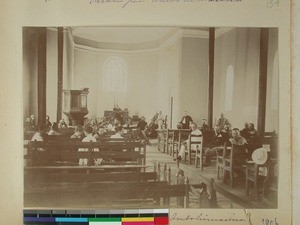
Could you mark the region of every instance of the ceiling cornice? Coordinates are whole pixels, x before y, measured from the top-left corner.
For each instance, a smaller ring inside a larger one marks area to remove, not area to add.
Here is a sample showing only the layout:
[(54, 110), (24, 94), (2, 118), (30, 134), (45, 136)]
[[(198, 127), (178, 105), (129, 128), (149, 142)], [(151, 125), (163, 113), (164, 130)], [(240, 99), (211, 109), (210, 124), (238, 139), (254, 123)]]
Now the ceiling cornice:
[[(72, 30), (69, 26), (68, 31), (68, 35), (74, 48), (81, 51), (87, 51), (92, 53), (107, 54), (136, 54), (155, 53), (173, 45), (177, 41), (181, 38), (194, 38), (209, 39), (209, 31), (190, 29), (184, 29), (180, 28), (171, 33), (171, 35), (167, 35), (159, 40), (149, 41), (151, 42), (145, 42), (133, 44), (109, 43), (104, 44), (99, 42), (86, 40), (86, 39), (73, 36)], [(217, 38), (230, 31), (235, 28), (216, 28), (216, 38)], [(88, 42), (92, 43), (92, 45), (88, 45)], [(80, 42), (82, 43), (76, 43), (76, 41)]]

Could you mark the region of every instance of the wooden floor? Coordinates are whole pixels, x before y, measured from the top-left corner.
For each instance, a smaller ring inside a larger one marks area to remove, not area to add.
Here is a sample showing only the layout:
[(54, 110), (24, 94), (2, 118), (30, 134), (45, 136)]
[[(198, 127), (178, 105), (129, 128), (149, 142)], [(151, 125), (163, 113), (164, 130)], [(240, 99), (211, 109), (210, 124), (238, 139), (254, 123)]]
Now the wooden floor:
[[(185, 175), (189, 178), (191, 184), (200, 184), (202, 180), (204, 183), (208, 183), (211, 178), (214, 178), (215, 184), (215, 188), (217, 192), (217, 201), (220, 208), (263, 208), (261, 201), (254, 201), (254, 191), (250, 188), (250, 195), (246, 197), (245, 185), (244, 181), (237, 181), (236, 186), (237, 187), (231, 188), (230, 184), (223, 184), (222, 179), (217, 179), (215, 162), (213, 160), (211, 166), (205, 167), (202, 172), (199, 168), (195, 168), (194, 164), (191, 165), (187, 162), (181, 162), (178, 168), (183, 170)], [(154, 171), (154, 166), (153, 168), (154, 162), (160, 163), (163, 171), (163, 164), (166, 163), (167, 167), (171, 169), (171, 182), (174, 183), (176, 178), (176, 173), (178, 172), (177, 163), (173, 161), (173, 157), (165, 153), (158, 151), (157, 146), (157, 140), (151, 140), (151, 145), (147, 145), (147, 152), (146, 159), (147, 171)], [(199, 208), (198, 204), (191, 204), (190, 208), (191, 207)]]

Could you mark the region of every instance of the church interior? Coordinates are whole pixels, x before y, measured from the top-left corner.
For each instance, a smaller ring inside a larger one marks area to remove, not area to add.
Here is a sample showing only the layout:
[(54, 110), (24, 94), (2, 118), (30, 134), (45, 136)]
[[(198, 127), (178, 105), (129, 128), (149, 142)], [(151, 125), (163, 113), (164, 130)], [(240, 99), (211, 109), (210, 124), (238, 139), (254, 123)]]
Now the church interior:
[(24, 208), (44, 207), (85, 208), (261, 208), (277, 208), (278, 170), (279, 95), (278, 28), (189, 27), (23, 27), (23, 106), (24, 128)]

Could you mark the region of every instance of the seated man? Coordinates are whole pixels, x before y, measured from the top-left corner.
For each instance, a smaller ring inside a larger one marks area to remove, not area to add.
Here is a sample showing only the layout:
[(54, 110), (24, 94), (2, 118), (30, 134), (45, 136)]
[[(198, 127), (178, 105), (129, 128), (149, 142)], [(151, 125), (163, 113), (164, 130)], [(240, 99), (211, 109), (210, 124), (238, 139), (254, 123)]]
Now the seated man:
[(249, 123), (249, 128), (247, 133), (247, 137), (244, 137), (247, 139), (248, 145), (248, 150), (250, 154), (256, 149), (261, 147), (261, 142), (258, 137), (257, 134), (257, 132), (255, 128), (254, 129), (254, 125), (253, 123)]
[[(33, 136), (31, 140), (32, 141), (44, 141), (46, 134), (46, 127), (43, 125), (38, 125), (36, 129), (36, 131)], [(37, 148), (38, 151), (45, 151), (45, 149), (43, 148)], [(27, 154), (27, 147), (26, 150), (25, 154)]]
[(120, 125), (115, 128), (116, 132), (115, 134), (110, 137), (110, 138), (114, 139), (123, 138), (123, 135), (122, 137), (124, 130), (123, 126)]
[(157, 120), (153, 121), (153, 119), (149, 125), (148, 129), (147, 130), (147, 136), (151, 138), (157, 138), (158, 120), (157, 122)]
[[(184, 157), (185, 153), (185, 151), (187, 148), (189, 144), (189, 141), (187, 140), (183, 142), (180, 148), (180, 150), (178, 154), (178, 157), (174, 159), (174, 161), (179, 160), (180, 160)], [(196, 124), (194, 123), (192, 123), (191, 126), (192, 132), (191, 130), (191, 135), (202, 135), (202, 132), (198, 129)], [(191, 141), (194, 142), (201, 141), (201, 137), (191, 137)], [(197, 145), (192, 144), (191, 147), (192, 150), (196, 150), (197, 146)]]
[(94, 136), (97, 140), (98, 141), (102, 141), (104, 137), (105, 133), (105, 127), (103, 126), (99, 126), (97, 131), (94, 135)]
[(218, 152), (223, 150), (224, 143), (229, 143), (230, 133), (229, 126), (225, 126), (223, 130), (220, 130), (220, 129), (219, 125), (216, 125), (214, 130), (215, 130), (214, 134), (213, 143), (214, 147), (206, 148), (204, 152), (204, 161), (203, 165), (206, 166), (207, 166), (210, 164), (211, 158), (212, 157), (217, 155), (217, 151)]
[(58, 127), (61, 128), (68, 128), (68, 126), (64, 119), (61, 119), (59, 122), (59, 123)]
[[(83, 138), (82, 142), (97, 142), (96, 138), (93, 135), (93, 128), (89, 125), (84, 128), (84, 132), (86, 137), (84, 138)], [(88, 162), (88, 159), (86, 158), (80, 158), (79, 161), (79, 165), (83, 166), (87, 166), (89, 163), (93, 163), (92, 162)], [(88, 148), (79, 148), (78, 151), (88, 151)], [(100, 150), (96, 148), (94, 149), (92, 150), (94, 151), (98, 151)], [(96, 161), (95, 158), (94, 160)]]
[(256, 138), (257, 136), (257, 132), (255, 128), (253, 123), (249, 123), (249, 130), (248, 131), (250, 138)]
[(226, 119), (223, 113), (222, 114), (221, 112), (220, 117), (217, 122), (217, 124), (220, 128), (222, 131), (225, 125), (229, 125), (229, 129), (231, 125), (231, 124), (227, 118)]
[(50, 123), (50, 118), (47, 114), (46, 119), (46, 126), (47, 130), (50, 130), (52, 125), (51, 121)]
[(44, 140), (46, 133), (46, 127), (42, 125), (38, 125), (36, 129), (36, 131), (33, 136), (32, 135), (31, 141), (44, 141)]
[(201, 129), (202, 133), (208, 132), (209, 131), (209, 127), (207, 123), (207, 120), (206, 119), (202, 119), (202, 124)]
[(137, 125), (138, 133), (139, 133), (139, 137), (140, 137), (145, 140), (146, 144), (149, 144), (149, 138), (147, 136), (145, 131), (147, 126), (147, 121), (146, 123), (145, 118), (143, 115)]
[(239, 129), (238, 128), (234, 128), (231, 133), (232, 137), (232, 138), (229, 139), (229, 140), (232, 145), (236, 145), (241, 146), (248, 144), (247, 143), (246, 139), (241, 136), (240, 133)]
[(51, 129), (48, 133), (48, 135), (61, 135), (58, 130), (58, 124), (55, 122), (54, 121), (51, 127)]
[(246, 140), (248, 138), (249, 132), (249, 123), (245, 122), (244, 127), (240, 132), (241, 136), (243, 136)]
[(84, 137), (84, 130), (82, 126), (80, 125), (78, 125), (77, 127), (76, 125), (75, 132), (70, 138), (74, 138), (81, 139)]

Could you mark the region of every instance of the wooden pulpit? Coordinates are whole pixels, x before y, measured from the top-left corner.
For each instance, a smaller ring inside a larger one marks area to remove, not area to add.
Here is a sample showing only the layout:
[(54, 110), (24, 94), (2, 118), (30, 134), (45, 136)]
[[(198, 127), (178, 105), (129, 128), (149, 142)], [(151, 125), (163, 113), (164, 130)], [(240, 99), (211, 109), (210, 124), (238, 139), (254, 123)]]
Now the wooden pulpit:
[(64, 114), (68, 116), (70, 123), (70, 125), (74, 126), (79, 125), (84, 125), (84, 116), (88, 114), (87, 103), (87, 96), (89, 92), (88, 90), (84, 89), (82, 90), (64, 90)]

